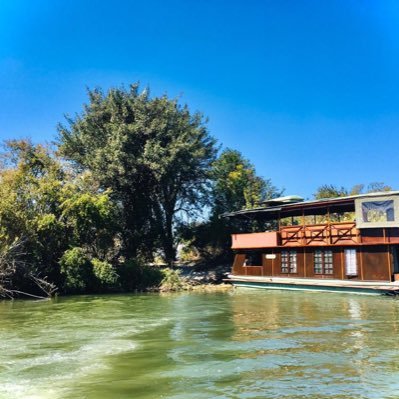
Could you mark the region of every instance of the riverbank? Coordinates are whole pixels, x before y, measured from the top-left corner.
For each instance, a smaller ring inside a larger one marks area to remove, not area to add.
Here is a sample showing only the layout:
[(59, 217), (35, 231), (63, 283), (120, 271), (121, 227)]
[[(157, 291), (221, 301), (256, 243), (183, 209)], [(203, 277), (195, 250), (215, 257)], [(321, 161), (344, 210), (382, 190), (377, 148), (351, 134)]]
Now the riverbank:
[(174, 269), (168, 269), (169, 271), (165, 273), (165, 277), (160, 286), (155, 288), (153, 291), (165, 292), (174, 291), (193, 291), (216, 292), (222, 292), (232, 290), (233, 286), (224, 282), (230, 270), (230, 266), (226, 265), (222, 265), (206, 270), (200, 270), (196, 265), (179, 264), (181, 265), (175, 265)]

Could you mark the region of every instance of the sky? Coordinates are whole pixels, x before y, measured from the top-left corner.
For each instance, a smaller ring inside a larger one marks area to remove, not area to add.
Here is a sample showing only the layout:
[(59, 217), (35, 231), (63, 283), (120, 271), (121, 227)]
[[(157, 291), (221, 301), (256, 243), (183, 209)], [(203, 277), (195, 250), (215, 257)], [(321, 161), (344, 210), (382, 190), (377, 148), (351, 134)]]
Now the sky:
[(192, 111), (201, 111), (208, 119), (208, 129), (221, 146), (238, 150), (254, 164), (259, 175), (269, 179), (287, 195), (300, 195), (309, 199), (321, 184), (331, 184), (348, 187), (359, 183), (384, 182), (399, 190), (399, 2), (395, 0), (333, 0), (329, 1), (311, 0), (201, 0), (114, 0), (0, 0), (0, 140), (30, 137), (36, 142), (55, 140), (58, 125), (68, 115), (79, 113), (87, 99), (87, 88), (121, 86), (140, 81), (143, 88), (148, 85), (153, 96), (165, 94), (187, 104)]

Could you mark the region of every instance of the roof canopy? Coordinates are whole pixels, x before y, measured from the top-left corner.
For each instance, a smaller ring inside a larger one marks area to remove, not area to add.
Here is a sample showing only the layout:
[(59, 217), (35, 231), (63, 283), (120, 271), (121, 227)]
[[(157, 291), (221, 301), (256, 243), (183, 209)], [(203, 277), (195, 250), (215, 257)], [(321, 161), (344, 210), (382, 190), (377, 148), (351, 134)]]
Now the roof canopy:
[[(298, 202), (304, 199), (296, 196), (284, 197), (264, 202), (265, 206), (222, 214), (221, 217), (231, 218), (254, 219), (266, 221), (271, 220), (275, 220), (280, 218), (307, 215), (323, 215), (329, 213), (355, 212), (355, 200), (359, 198), (395, 196), (399, 196), (399, 191), (391, 191), (389, 192), (382, 192), (342, 197)], [(298, 198), (297, 202), (283, 202), (287, 198)]]

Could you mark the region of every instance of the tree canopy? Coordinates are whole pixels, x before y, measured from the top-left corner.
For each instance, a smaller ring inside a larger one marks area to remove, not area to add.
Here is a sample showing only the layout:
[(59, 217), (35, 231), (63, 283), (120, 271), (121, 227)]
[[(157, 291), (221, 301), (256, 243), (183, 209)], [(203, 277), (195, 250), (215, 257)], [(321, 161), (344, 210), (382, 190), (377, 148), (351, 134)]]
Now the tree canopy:
[(112, 189), (112, 197), (121, 206), (123, 227), (122, 232), (124, 248), (127, 256), (135, 256), (139, 253), (149, 255), (159, 243), (168, 262), (173, 261), (175, 256), (174, 237), (174, 224), (180, 212), (187, 212), (200, 207), (208, 200), (210, 169), (216, 154), (215, 139), (209, 135), (202, 114), (190, 112), (187, 106), (181, 106), (177, 100), (165, 96), (151, 98), (148, 89), (140, 92), (138, 84), (134, 84), (127, 90), (123, 88), (112, 89), (105, 93), (98, 89), (89, 91), (89, 103), (85, 105), (82, 113), (73, 118), (69, 118), (66, 126), (59, 125), (60, 152), (80, 170), (89, 170), (103, 189)]
[(212, 214), (216, 216), (223, 213), (243, 209), (249, 209), (258, 206), (262, 200), (274, 198), (282, 194), (282, 190), (277, 189), (272, 183), (270, 179), (265, 179), (257, 175), (254, 167), (239, 151), (230, 149), (225, 149), (213, 164), (212, 174), (213, 184), (212, 209)]
[(230, 220), (219, 217), (224, 213), (244, 209), (249, 209), (260, 205), (261, 201), (277, 197), (281, 195), (283, 191), (274, 186), (270, 179), (265, 179), (257, 174), (254, 165), (237, 150), (224, 149), (212, 165), (212, 184), (210, 214), (209, 220), (199, 223), (195, 221), (187, 226), (181, 226), (182, 237), (190, 242), (193, 247), (209, 261), (213, 258), (218, 261), (226, 261), (230, 254), (230, 235), (243, 230), (250, 231), (257, 228), (256, 223)]
[(5, 283), (0, 281), (0, 286), (4, 288), (16, 286), (30, 292), (37, 292), (37, 281), (63, 288), (64, 277), (58, 263), (68, 250), (79, 246), (89, 259), (100, 258), (107, 261), (111, 257), (116, 232), (117, 208), (110, 198), (110, 192), (95, 192), (87, 189), (80, 176), (70, 174), (50, 151), (41, 145), (34, 145), (26, 140), (9, 142), (3, 155), (4, 163), (0, 171), (0, 196), (1, 256), (6, 256), (9, 251), (18, 247), (18, 253), (13, 253), (13, 262), (0, 264), (0, 270), (11, 266), (12, 272)]
[(382, 182), (372, 182), (367, 185), (367, 187), (363, 184), (355, 184), (352, 188), (348, 189), (342, 186), (341, 187), (330, 184), (326, 184), (319, 187), (313, 197), (316, 199), (340, 197), (352, 195), (358, 195), (364, 193), (378, 192), (391, 191), (392, 187)]

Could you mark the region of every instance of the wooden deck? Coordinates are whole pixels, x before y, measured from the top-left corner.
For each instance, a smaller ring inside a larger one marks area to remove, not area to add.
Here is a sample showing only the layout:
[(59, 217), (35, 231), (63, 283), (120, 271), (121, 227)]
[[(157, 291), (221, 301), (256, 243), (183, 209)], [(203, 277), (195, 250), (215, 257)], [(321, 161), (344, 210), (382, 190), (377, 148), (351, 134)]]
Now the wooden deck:
[(363, 232), (356, 228), (356, 222), (337, 222), (335, 223), (328, 223), (308, 225), (282, 226), (276, 231), (272, 231), (256, 233), (241, 233), (232, 235), (232, 249), (236, 250), (245, 249), (286, 247), (343, 246), (357, 246), (387, 244), (399, 244), (399, 228), (382, 228), (369, 230), (364, 228)]
[(261, 276), (263, 277), (254, 276), (230, 275), (227, 281), (231, 282), (234, 286), (241, 287), (272, 289), (297, 290), (325, 291), (334, 292), (345, 292), (361, 294), (382, 294), (399, 295), (399, 282), (379, 281), (356, 281), (352, 280), (320, 279), (295, 278), (275, 277)]

